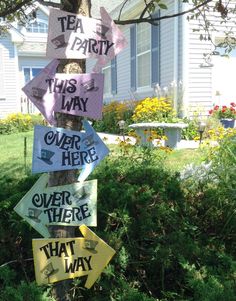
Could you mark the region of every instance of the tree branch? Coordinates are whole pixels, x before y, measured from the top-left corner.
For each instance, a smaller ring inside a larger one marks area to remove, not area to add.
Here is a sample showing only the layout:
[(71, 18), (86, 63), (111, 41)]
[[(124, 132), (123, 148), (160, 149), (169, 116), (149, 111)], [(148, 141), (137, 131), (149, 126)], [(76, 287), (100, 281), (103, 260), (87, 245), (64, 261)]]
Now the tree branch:
[[(152, 1), (149, 3), (146, 2), (146, 0), (144, 0), (145, 4), (146, 7), (144, 9), (141, 14), (139, 18), (142, 19), (147, 11), (150, 5), (151, 6), (153, 3), (153, 1)], [(151, 18), (150, 14), (149, 15)]]
[(128, 1), (129, 0), (125, 0), (124, 3), (123, 3), (119, 13), (118, 19), (119, 21), (121, 16), (122, 10), (123, 10), (125, 6)]
[[(20, 260), (14, 260), (7, 262), (1, 265), (0, 268), (1, 268), (13, 263), (20, 263)], [(33, 258), (28, 258), (26, 259), (21, 260), (25, 262), (29, 261), (33, 261)]]
[(33, 4), (32, 0), (23, 0), (23, 1), (15, 5), (12, 3), (14, 2), (10, 3), (14, 5), (9, 5), (8, 1), (6, 5), (7, 8), (3, 10), (3, 12), (0, 11), (0, 17), (6, 17), (6, 16), (14, 13), (18, 10), (20, 10), (23, 6)]
[(60, 8), (60, 3), (50, 2), (52, 1), (37, 0), (37, 3), (38, 1), (41, 5), (48, 6), (58, 8)]
[[(198, 9), (206, 5), (211, 2), (213, 2), (213, 0), (207, 0), (201, 3), (202, 4), (197, 5), (190, 9), (182, 12), (170, 15), (166, 15), (155, 18), (149, 18), (151, 17), (146, 18), (142, 18), (127, 20), (114, 20), (115, 23), (119, 25), (122, 25), (135, 24), (147, 22), (154, 25), (157, 25), (157, 21), (164, 20), (162, 19), (167, 19), (177, 17), (193, 12)], [(143, 11), (146, 10), (146, 7), (145, 7)], [(143, 15), (143, 12), (140, 14)]]

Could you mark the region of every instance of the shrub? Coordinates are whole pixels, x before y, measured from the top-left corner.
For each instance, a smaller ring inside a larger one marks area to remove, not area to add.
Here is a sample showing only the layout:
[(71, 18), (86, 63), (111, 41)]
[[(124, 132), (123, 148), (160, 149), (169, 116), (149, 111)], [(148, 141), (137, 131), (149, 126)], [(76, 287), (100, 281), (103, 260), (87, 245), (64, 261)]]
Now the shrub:
[(35, 282), (28, 283), (24, 281), (22, 281), (17, 285), (15, 284), (17, 279), (16, 275), (13, 270), (8, 269), (10, 268), (4, 267), (5, 268), (0, 268), (1, 290), (1, 301), (54, 301), (56, 300), (48, 296), (49, 291), (44, 291), (41, 287), (37, 286)]
[(31, 130), (32, 130), (34, 124), (43, 124), (43, 120), (41, 116), (42, 115), (33, 115), (18, 113), (12, 113), (14, 114), (9, 114), (5, 119), (1, 119), (0, 122), (0, 134), (7, 134), (19, 132), (25, 132)]
[(127, 128), (128, 126), (131, 122), (131, 118), (133, 111), (131, 102), (124, 102), (112, 101), (111, 103), (107, 104), (104, 105), (103, 110), (103, 116), (102, 120), (96, 121), (95, 121), (93, 125), (95, 130), (99, 132), (104, 132), (108, 133), (119, 134), (120, 133), (120, 129), (117, 123), (121, 120), (125, 120), (125, 132), (127, 132)]
[(182, 139), (190, 140), (194, 140), (199, 134), (198, 129), (199, 126), (198, 121), (197, 119), (192, 119), (192, 120), (185, 117), (186, 118), (183, 118), (184, 123), (188, 124), (188, 127), (183, 129), (182, 128), (181, 135)]
[(162, 97), (161, 98), (153, 97), (151, 98), (149, 97), (139, 102), (139, 104), (135, 107), (133, 117), (132, 115), (132, 120), (135, 122), (154, 122), (152, 121), (161, 122), (175, 122), (180, 119), (176, 118), (176, 114), (173, 108), (172, 101), (170, 98), (166, 98)]
[[(104, 271), (102, 276), (89, 291), (82, 288), (84, 279), (80, 278), (74, 282), (74, 286), (70, 291), (72, 300), (106, 301), (110, 300), (175, 301), (232, 301), (236, 299), (235, 282), (235, 203), (235, 178), (234, 174), (235, 144), (233, 131), (229, 135), (222, 137), (219, 147), (209, 152), (211, 165), (202, 165), (191, 173), (195, 176), (180, 179), (179, 174), (165, 170), (162, 151), (143, 148), (135, 148), (131, 145), (123, 147), (119, 151), (103, 160), (90, 177), (98, 179), (98, 226), (94, 231), (112, 247), (116, 250), (116, 254)], [(14, 216), (12, 208), (20, 197), (15, 195), (0, 202), (1, 216), (1, 238), (5, 239), (7, 243), (1, 253), (2, 260), (18, 253), (22, 254), (22, 258), (28, 255), (32, 236), (27, 225), (20, 219)], [(12, 288), (19, 288), (18, 292), (22, 290), (19, 286), (24, 275), (21, 270), (17, 271), (18, 281), (10, 280)], [(19, 183), (16, 190), (22, 191), (28, 191), (28, 185), (34, 179), (30, 178), (23, 183)], [(16, 241), (20, 233), (22, 239), (20, 253)], [(1, 287), (5, 293), (8, 284), (2, 280)], [(213, 178), (209, 175), (217, 176), (217, 181)], [(27, 268), (26, 275), (30, 274)], [(9, 294), (9, 300), (13, 300)]]

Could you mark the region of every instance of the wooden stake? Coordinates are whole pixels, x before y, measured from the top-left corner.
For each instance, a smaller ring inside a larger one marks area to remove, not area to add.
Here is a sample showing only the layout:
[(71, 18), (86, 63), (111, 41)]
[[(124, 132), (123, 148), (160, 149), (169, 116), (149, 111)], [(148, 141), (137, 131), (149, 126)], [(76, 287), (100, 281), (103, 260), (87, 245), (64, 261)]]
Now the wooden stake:
[[(82, 14), (84, 16), (91, 17), (91, 0), (63, 0), (61, 4), (61, 9), (65, 11), (78, 14)], [(53, 172), (49, 173), (49, 186), (55, 186), (69, 184), (76, 182), (78, 177), (78, 170), (70, 170), (68, 171), (61, 171)], [(60, 73), (78, 73), (78, 74), (86, 72), (86, 60), (64, 59), (60, 61), (57, 72)], [(60, 113), (56, 113), (56, 117), (57, 123), (55, 126), (78, 131), (81, 131), (82, 127), (82, 118), (76, 116)], [(56, 283), (54, 286), (53, 292), (54, 298), (58, 301), (70, 301), (69, 291), (71, 280), (66, 280)], [(50, 226), (49, 229), (51, 236), (56, 238), (63, 237), (75, 237), (75, 227), (69, 226)]]

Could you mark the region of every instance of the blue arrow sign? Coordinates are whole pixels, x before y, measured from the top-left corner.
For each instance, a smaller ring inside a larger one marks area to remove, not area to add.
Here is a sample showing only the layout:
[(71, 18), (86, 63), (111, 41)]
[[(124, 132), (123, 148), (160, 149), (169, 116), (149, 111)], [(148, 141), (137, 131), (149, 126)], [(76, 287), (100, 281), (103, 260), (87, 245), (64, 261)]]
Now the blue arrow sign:
[(85, 120), (83, 120), (83, 125), (85, 129), (85, 132), (72, 131), (61, 128), (49, 127), (37, 125), (34, 129), (34, 141), (33, 152), (32, 173), (38, 173), (63, 170), (82, 169), (81, 176), (79, 177), (79, 181), (84, 181), (93, 170), (99, 163), (109, 152), (109, 150), (90, 124)]

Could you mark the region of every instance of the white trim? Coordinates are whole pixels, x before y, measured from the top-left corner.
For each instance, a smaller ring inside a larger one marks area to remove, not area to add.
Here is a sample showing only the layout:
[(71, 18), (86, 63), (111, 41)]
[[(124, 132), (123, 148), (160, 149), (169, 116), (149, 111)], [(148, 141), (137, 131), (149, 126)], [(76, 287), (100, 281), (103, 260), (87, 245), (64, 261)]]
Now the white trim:
[(137, 90), (134, 92), (141, 93), (147, 93), (148, 92), (153, 93), (153, 88), (150, 86), (145, 86), (141, 87), (137, 87)]

